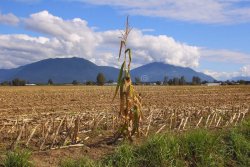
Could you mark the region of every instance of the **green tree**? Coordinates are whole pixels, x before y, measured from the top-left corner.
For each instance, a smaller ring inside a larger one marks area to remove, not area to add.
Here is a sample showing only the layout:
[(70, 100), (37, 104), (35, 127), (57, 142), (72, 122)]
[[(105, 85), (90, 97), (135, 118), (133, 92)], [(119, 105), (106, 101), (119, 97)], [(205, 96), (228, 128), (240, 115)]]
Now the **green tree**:
[(97, 81), (97, 85), (101, 85), (100, 86), (104, 85), (105, 81), (105, 77), (103, 73), (98, 73), (96, 80)]
[(162, 84), (161, 81), (157, 81), (156, 84), (157, 85), (161, 85)]
[(165, 85), (169, 84), (168, 83), (168, 77), (166, 76), (164, 76), (163, 83)]
[(173, 85), (173, 80), (171, 79), (169, 79), (168, 82), (169, 85)]
[(197, 84), (196, 81), (196, 77), (194, 75), (192, 78), (192, 85), (196, 85)]
[(180, 85), (185, 85), (186, 84), (185, 77), (183, 76), (181, 76), (180, 81)]
[(110, 84), (114, 83), (114, 80), (109, 80), (106, 82)]
[(173, 78), (173, 84), (175, 85), (179, 85), (180, 83), (180, 79), (178, 77), (174, 77), (176, 78)]
[(193, 76), (192, 80), (192, 84), (195, 85), (200, 85), (201, 83), (201, 79), (197, 76)]
[(5, 81), (0, 84), (3, 86), (7, 86), (11, 85), (11, 82), (7, 81)]
[(12, 85), (15, 86), (25, 86), (26, 82), (25, 80), (21, 80), (21, 79), (16, 78), (12, 80)]
[(94, 85), (94, 82), (92, 81), (88, 81), (87, 80), (86, 85)]
[(80, 83), (76, 80), (73, 80), (72, 83), (74, 85), (78, 85)]
[(52, 79), (49, 79), (48, 81), (48, 85), (53, 85), (53, 83)]
[(201, 80), (198, 76), (197, 78), (197, 84), (200, 85), (201, 84)]
[[(209, 82), (205, 80), (200, 83), (204, 84), (207, 84)], [(230, 83), (229, 81), (228, 83)]]
[(240, 84), (244, 85), (245, 83), (246, 85), (246, 81), (244, 80), (238, 80), (237, 82)]

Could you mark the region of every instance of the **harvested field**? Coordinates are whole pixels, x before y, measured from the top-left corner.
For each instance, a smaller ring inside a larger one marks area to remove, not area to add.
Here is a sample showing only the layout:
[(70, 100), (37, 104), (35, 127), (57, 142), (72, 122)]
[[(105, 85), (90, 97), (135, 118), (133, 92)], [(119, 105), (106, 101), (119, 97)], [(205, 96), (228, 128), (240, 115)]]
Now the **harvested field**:
[[(118, 98), (113, 102), (111, 102), (116, 87), (108, 86), (39, 86), (27, 87), (0, 87), (0, 150), (2, 155), (6, 150), (18, 147), (24, 148), (28, 148), (34, 152), (33, 159), (37, 162), (38, 166), (52, 166), (57, 164), (60, 158), (69, 156), (72, 157), (84, 155), (88, 155), (92, 158), (97, 159), (111, 152), (117, 146), (113, 144), (109, 145), (110, 140), (119, 122), (117, 119), (119, 108), (119, 103)], [(213, 129), (235, 126), (250, 115), (250, 86), (216, 86), (212, 87), (198, 86), (137, 86), (136, 89), (142, 96), (144, 118), (142, 124), (141, 132), (139, 140), (149, 135), (166, 131), (184, 131), (195, 128), (201, 127)]]

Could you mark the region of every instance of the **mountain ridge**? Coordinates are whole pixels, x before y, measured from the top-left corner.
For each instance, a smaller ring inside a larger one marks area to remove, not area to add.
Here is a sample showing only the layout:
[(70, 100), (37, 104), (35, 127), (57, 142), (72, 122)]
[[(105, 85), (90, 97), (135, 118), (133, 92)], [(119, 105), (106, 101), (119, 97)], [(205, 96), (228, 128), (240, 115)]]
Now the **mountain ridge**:
[[(181, 67), (173, 65), (167, 64), (160, 62), (153, 62), (139, 67), (131, 71), (131, 75), (136, 76), (143, 76), (149, 81), (162, 81), (165, 75), (166, 77), (167, 75), (168, 79), (174, 79), (172, 78), (176, 77), (180, 78), (182, 76), (184, 76), (186, 80), (186, 81), (191, 82), (193, 77), (193, 76), (197, 76), (204, 80), (211, 82), (215, 81), (214, 80), (214, 78), (208, 75), (204, 74), (200, 72), (197, 72), (192, 69), (188, 67)], [(155, 72), (156, 70), (157, 72), (157, 73)]]
[(239, 76), (231, 78), (231, 80), (236, 81), (241, 80), (250, 81), (250, 76)]
[[(23, 79), (32, 83), (47, 83), (48, 79), (52, 79), (54, 83), (70, 83), (74, 80), (81, 82), (91, 81), (95, 81), (98, 73), (101, 72), (105, 74), (106, 81), (111, 80), (116, 81), (119, 71), (119, 69), (113, 67), (107, 66), (99, 66), (85, 59), (76, 57), (70, 58), (54, 58), (46, 59), (12, 69), (0, 69), (0, 82), (17, 78)], [(193, 69), (186, 67), (181, 67), (163, 63), (159, 62), (154, 62), (141, 66), (131, 70), (132, 79), (134, 80), (135, 77), (141, 77), (142, 81), (149, 82), (162, 81), (166, 74), (170, 80), (174, 77), (179, 77), (184, 76), (189, 83), (193, 76), (197, 76), (204, 80), (211, 82), (215, 79), (212, 77), (202, 73), (194, 71)]]

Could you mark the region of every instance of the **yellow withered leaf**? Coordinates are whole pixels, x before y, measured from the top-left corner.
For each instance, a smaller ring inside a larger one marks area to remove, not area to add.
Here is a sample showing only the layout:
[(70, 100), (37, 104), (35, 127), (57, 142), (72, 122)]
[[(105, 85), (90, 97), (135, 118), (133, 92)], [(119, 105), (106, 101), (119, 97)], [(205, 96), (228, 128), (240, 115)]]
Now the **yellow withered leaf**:
[(134, 89), (132, 85), (130, 85), (129, 88), (129, 95), (132, 99), (134, 95)]

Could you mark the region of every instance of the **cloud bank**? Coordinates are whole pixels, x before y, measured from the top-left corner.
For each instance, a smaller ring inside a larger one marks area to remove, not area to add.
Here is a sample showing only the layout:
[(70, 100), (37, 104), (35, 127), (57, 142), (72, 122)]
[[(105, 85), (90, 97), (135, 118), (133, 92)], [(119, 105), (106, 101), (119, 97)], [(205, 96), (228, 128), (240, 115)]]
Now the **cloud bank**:
[(1, 14), (1, 11), (0, 13), (0, 24), (15, 25), (17, 25), (19, 22), (19, 18), (15, 16), (15, 15), (11, 13), (5, 14)]
[[(28, 29), (35, 32), (38, 32), (43, 35), (39, 37), (33, 37), (28, 35), (22, 34), (0, 35), (0, 59), (1, 60), (0, 68), (12, 68), (35, 61), (47, 58), (56, 57), (71, 57), (76, 56), (91, 60), (93, 62), (99, 65), (106, 65), (117, 66), (117, 57), (119, 46), (119, 36), (121, 36), (121, 30), (112, 30), (100, 32), (96, 32), (93, 27), (89, 27), (87, 21), (77, 18), (70, 20), (65, 20), (51, 14), (47, 11), (40, 11), (42, 12), (32, 14), (27, 18), (22, 18), (22, 24)], [(154, 61), (159, 61), (175, 65), (186, 67), (198, 67), (200, 54), (198, 47), (189, 45), (176, 41), (172, 38), (165, 35), (154, 36), (152, 35), (144, 35), (143, 30), (133, 29), (130, 36), (129, 41), (130, 46), (133, 46), (134, 67)]]
[[(41, 36), (32, 36), (25, 34), (0, 34), (0, 69), (4, 68), (6, 69), (13, 68), (30, 63), (44, 59), (57, 57), (61, 58), (70, 57), (81, 57), (89, 60), (99, 65), (106, 65), (118, 67), (119, 63), (117, 62), (120, 36), (121, 36), (121, 30), (96, 31), (95, 27), (90, 27), (87, 21), (79, 18), (67, 20), (51, 14), (47, 10), (32, 14), (26, 18), (18, 18), (13, 15), (12, 22), (8, 20), (8, 24), (14, 25), (19, 23), (30, 31), (37, 32)], [(226, 72), (217, 72), (209, 70), (204, 70), (204, 72), (218, 79), (224, 78), (228, 79), (237, 76), (250, 76), (250, 66), (246, 63), (250, 61), (250, 57), (248, 54), (227, 50), (214, 50), (190, 45), (177, 41), (173, 38), (165, 35), (149, 35), (145, 33), (148, 31), (152, 31), (154, 30), (136, 29), (132, 30), (128, 40), (129, 47), (131, 47), (133, 52), (133, 62), (132, 67), (137, 67), (141, 65), (156, 61), (184, 67), (198, 67), (200, 58), (210, 62), (220, 62), (237, 63), (243, 65), (242, 69), (237, 72), (230, 73)], [(4, 23), (7, 23), (6, 18)]]
[(242, 67), (238, 70), (240, 71), (232, 72), (218, 72), (210, 70), (204, 70), (203, 72), (208, 75), (213, 76), (215, 79), (220, 80), (230, 80), (235, 77), (249, 77), (250, 75), (250, 65), (246, 65)]

